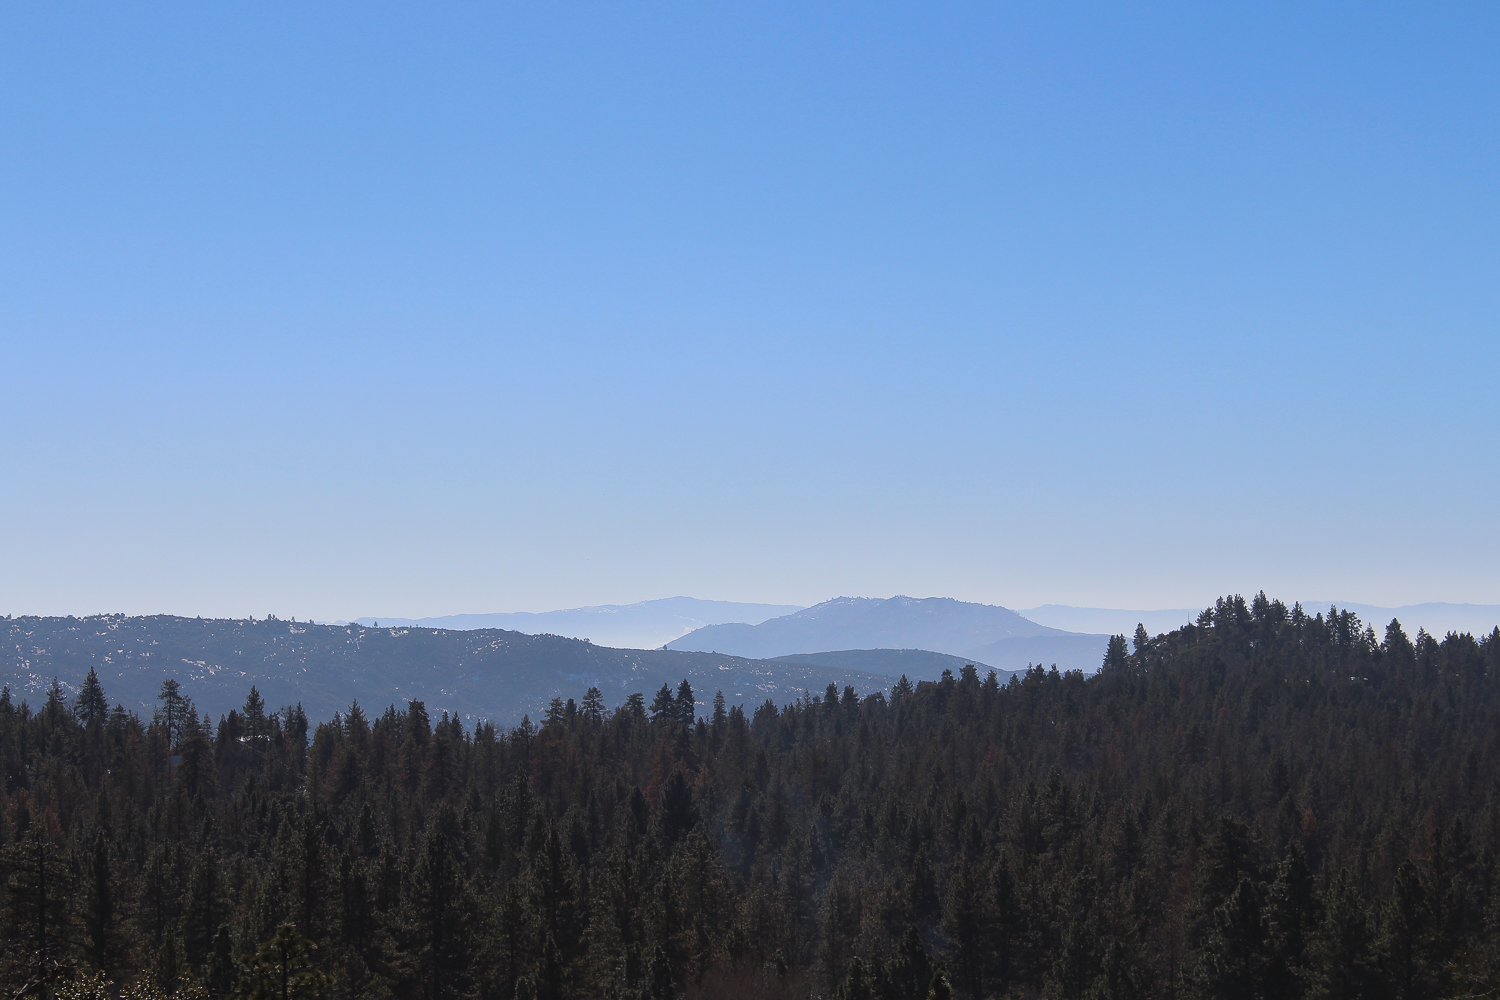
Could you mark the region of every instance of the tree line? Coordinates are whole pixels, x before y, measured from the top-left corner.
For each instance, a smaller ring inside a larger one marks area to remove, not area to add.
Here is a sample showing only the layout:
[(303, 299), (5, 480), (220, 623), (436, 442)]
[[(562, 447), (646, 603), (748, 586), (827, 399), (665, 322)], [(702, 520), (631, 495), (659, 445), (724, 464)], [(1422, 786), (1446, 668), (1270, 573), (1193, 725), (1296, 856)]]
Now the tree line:
[(1114, 637), (1096, 676), (1034, 667), (1003, 684), (972, 669), (865, 697), (848, 687), (745, 710), (718, 695), (702, 703), (686, 681), (610, 708), (597, 687), (509, 730), (430, 714), (420, 701), (370, 714), (358, 704), (314, 725), (298, 705), (271, 710), (252, 687), (243, 707), (212, 721), (170, 680), (150, 720), (111, 706), (92, 670), (74, 700), (58, 684), (36, 709), (0, 692), (0, 847), (4, 932), (0, 985), (13, 995), (241, 997), (562, 998), (835, 997), (847, 1000), (1008, 997), (1433, 998), (1494, 995), (1500, 982), (1500, 636), (1377, 634), (1348, 611), (1312, 615), (1261, 596), (1222, 598), (1193, 624), (1161, 636)]

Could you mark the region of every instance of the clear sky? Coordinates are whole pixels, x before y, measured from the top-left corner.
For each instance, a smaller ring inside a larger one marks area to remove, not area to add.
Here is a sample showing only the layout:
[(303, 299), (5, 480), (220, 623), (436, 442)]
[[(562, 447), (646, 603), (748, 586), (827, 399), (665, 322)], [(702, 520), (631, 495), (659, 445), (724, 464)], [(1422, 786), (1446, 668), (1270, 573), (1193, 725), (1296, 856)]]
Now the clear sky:
[(248, 614), (323, 618), (533, 610), (670, 596), (810, 604), (839, 594), (948, 596), (1010, 605), (1200, 606), (1229, 591), (1327, 595), (1372, 603), (1500, 600), (1500, 111), (1500, 6), (1478, 5), (637, 4), (10, 4), (0, 8), (0, 612)]

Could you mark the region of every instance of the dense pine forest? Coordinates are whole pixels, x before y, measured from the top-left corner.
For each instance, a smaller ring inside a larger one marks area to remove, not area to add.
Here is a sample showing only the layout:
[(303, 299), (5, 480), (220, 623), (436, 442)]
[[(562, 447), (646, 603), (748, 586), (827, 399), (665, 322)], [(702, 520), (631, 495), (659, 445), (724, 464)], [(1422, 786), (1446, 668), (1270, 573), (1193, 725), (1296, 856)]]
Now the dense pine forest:
[(1379, 636), (1348, 612), (1311, 615), (1261, 596), (1223, 599), (1191, 625), (1164, 636), (1116, 637), (1097, 676), (1034, 668), (1004, 684), (971, 668), (883, 696), (834, 687), (786, 706), (699, 708), (688, 682), (607, 706), (596, 688), (553, 703), (542, 718), (507, 730), (428, 712), (421, 703), (347, 710), (315, 722), (298, 706), (272, 709), (251, 689), (242, 708), (213, 720), (194, 709), (191, 690), (167, 683), (150, 720), (112, 706), (92, 673), (75, 700), (58, 688), (36, 707), (0, 697), (4, 903), (3, 987), (13, 995), (104, 996), (109, 982), (136, 995), (553, 998), (839, 997), (848, 1000), (1009, 997), (1438, 998), (1495, 995), (1500, 949), (1500, 634), (1408, 637), (1394, 621)]

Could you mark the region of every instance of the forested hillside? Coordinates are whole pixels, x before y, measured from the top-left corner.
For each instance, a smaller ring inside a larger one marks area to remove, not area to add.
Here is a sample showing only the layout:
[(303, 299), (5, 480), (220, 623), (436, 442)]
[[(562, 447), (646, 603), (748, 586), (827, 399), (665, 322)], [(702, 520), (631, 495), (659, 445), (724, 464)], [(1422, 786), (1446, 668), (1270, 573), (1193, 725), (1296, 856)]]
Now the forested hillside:
[(539, 725), (505, 729), (432, 715), (419, 703), (310, 721), (297, 711), (269, 716), (256, 698), (210, 725), (169, 685), (152, 719), (109, 708), (97, 686), (32, 707), (0, 699), (6, 916), (3, 985), (15, 991), (39, 970), (100, 970), (120, 984), (148, 970), (164, 986), (250, 996), (287, 972), (291, 995), (536, 998), (799, 997), (884, 998), (967, 997), (1456, 997), (1494, 994), (1500, 929), (1500, 635), (1408, 638), (1394, 622), (1381, 639), (1349, 613), (1309, 616), (1262, 597), (1222, 600), (1194, 624), (1164, 636), (1114, 640), (1098, 676), (1034, 669), (1002, 685), (973, 671), (867, 698), (851, 688), (746, 713), (718, 701), (700, 714), (686, 684), (607, 708), (597, 689), (554, 704)]
[(176, 679), (191, 691), (199, 706), (217, 716), (240, 704), (253, 684), (271, 706), (300, 705), (315, 718), (327, 719), (356, 699), (375, 705), (422, 700), (435, 714), (448, 709), (471, 723), (480, 719), (515, 726), (527, 712), (537, 716), (553, 697), (577, 696), (589, 686), (598, 686), (614, 704), (630, 693), (689, 678), (694, 684), (722, 687), (731, 700), (756, 704), (769, 697), (783, 704), (832, 680), (870, 690), (889, 687), (892, 680), (857, 669), (821, 669), (698, 652), (616, 649), (558, 635), (533, 635), (499, 629), (374, 628), (355, 624), (334, 626), (275, 619), (210, 619), (158, 616), (99, 615), (84, 618), (24, 617), (0, 619), (0, 684), (10, 685), (14, 697), (44, 698), (54, 679), (73, 697), (90, 670), (95, 671), (112, 698), (137, 711), (149, 711), (164, 679)]

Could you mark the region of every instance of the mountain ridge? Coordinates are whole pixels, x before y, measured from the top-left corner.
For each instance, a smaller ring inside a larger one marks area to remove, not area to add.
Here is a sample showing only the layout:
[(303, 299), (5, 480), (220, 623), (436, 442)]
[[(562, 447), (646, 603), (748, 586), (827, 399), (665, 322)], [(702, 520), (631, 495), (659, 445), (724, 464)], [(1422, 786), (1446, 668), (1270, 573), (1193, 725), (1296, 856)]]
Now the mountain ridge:
[(754, 623), (800, 610), (803, 606), (705, 600), (681, 595), (620, 605), (600, 605), (541, 612), (509, 612), (456, 614), (412, 619), (392, 616), (368, 616), (335, 625), (360, 624), (368, 627), (393, 626), (467, 630), (497, 628), (533, 635), (548, 634), (589, 639), (599, 644), (619, 648), (655, 648), (705, 625), (735, 622)]
[(241, 705), (253, 683), (270, 706), (301, 704), (310, 715), (327, 719), (357, 700), (371, 710), (418, 699), (433, 713), (446, 711), (466, 719), (512, 724), (543, 709), (552, 698), (574, 696), (579, 689), (598, 685), (610, 702), (638, 692), (650, 698), (664, 683), (673, 689), (685, 678), (706, 703), (721, 689), (731, 703), (758, 704), (768, 699), (783, 704), (808, 691), (821, 691), (829, 682), (866, 694), (889, 690), (893, 678), (863, 671), (686, 651), (616, 649), (577, 639), (500, 630), (454, 630), (323, 625), (268, 619), (213, 619), (114, 615), (83, 618), (0, 618), (0, 679), (15, 700), (33, 696), (39, 705), (55, 679), (70, 698), (93, 668), (111, 700), (133, 711), (150, 711), (163, 680), (177, 680), (199, 708), (217, 716)]
[(754, 625), (706, 626), (667, 644), (668, 649), (722, 652), (736, 655), (769, 658), (831, 650), (868, 649), (920, 649), (962, 658), (976, 658), (1000, 669), (1020, 669), (1033, 662), (1059, 665), (1065, 669), (1097, 670), (1109, 636), (1084, 636), (1036, 623), (1010, 609), (946, 598), (917, 598), (899, 595), (887, 599), (842, 597)]

